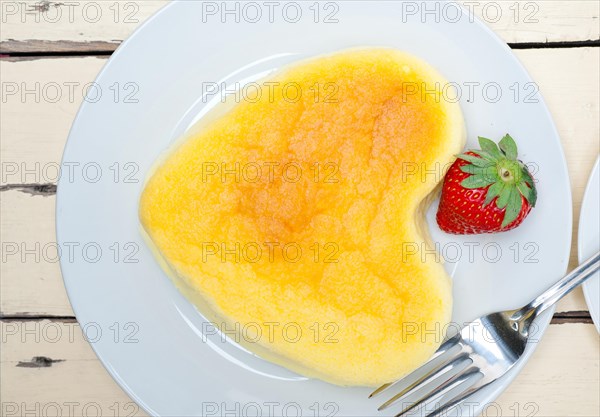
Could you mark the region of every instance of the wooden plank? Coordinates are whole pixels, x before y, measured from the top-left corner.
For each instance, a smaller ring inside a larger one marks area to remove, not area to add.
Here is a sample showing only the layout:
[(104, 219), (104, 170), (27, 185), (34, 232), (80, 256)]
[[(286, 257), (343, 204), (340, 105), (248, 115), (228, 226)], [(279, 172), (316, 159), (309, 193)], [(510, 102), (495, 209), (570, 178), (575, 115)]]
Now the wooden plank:
[(79, 53), (83, 55), (99, 54), (110, 55), (117, 49), (121, 42), (91, 41), (80, 42), (70, 41), (52, 41), (32, 39), (25, 41), (8, 40), (0, 43), (0, 54), (23, 55), (54, 55)]
[[(552, 0), (536, 1), (520, 0), (518, 1), (481, 1), (475, 8), (475, 14), (480, 18), (501, 38), (508, 43), (523, 43), (536, 42), (545, 43), (587, 40), (596, 40), (600, 38), (600, 28), (597, 23), (600, 12), (599, 2), (585, 0), (579, 1), (558, 1)], [(496, 13), (496, 9), (500, 9), (501, 13)], [(467, 3), (465, 0), (460, 3)]]
[[(55, 415), (64, 416), (115, 416), (142, 416), (146, 415), (119, 387), (99, 361), (76, 321), (4, 321), (0, 322), (2, 338), (2, 349), (0, 355), (0, 379), (8, 382), (0, 384), (0, 395), (2, 399), (0, 412), (2, 416), (22, 416), (26, 415), (49, 416)], [(111, 337), (109, 329), (103, 329), (103, 336)]]
[[(143, 0), (96, 1), (90, 0), (66, 2), (43, 0), (12, 1), (3, 0), (1, 4), (3, 30), (0, 36), (0, 53), (108, 51), (113, 50), (141, 23), (168, 2), (164, 0)], [(522, 0), (508, 1), (460, 1), (465, 8), (484, 22), (507, 43), (539, 43), (596, 40), (600, 38), (598, 20), (600, 13), (598, 2), (589, 0), (557, 1), (553, 0), (535, 1)], [(402, 13), (408, 17), (416, 15), (425, 19), (455, 21), (457, 12), (453, 5), (433, 9), (422, 2), (409, 2)], [(230, 3), (238, 3), (239, 19), (244, 19), (243, 2), (230, 2), (229, 9), (236, 7)], [(215, 18), (219, 18), (223, 3), (219, 1), (212, 4), (217, 10)], [(310, 16), (309, 3), (306, 3), (306, 16)], [(344, 1), (337, 1), (340, 11), (344, 6)], [(263, 16), (269, 16), (266, 8)], [(260, 7), (265, 2), (256, 2)], [(237, 16), (228, 15), (231, 20)]]
[(589, 311), (559, 311), (555, 313), (551, 321), (552, 324), (579, 323), (583, 323), (592, 324), (593, 322), (592, 318)]
[[(73, 118), (83, 98), (82, 92), (85, 85), (92, 81), (106, 60), (105, 58), (85, 57), (16, 61), (0, 60), (0, 67), (4, 81), (4, 103), (0, 115), (3, 121), (0, 132), (2, 136), (1, 148), (3, 168), (0, 184), (52, 183), (53, 176), (49, 172), (43, 173), (48, 164), (55, 164), (60, 161), (62, 150)], [(521, 50), (516, 53), (536, 81), (553, 115), (563, 142), (570, 170), (576, 204), (580, 201), (586, 181), (598, 151), (598, 107), (599, 83), (597, 79), (600, 55), (598, 48), (576, 48), (555, 50)], [(44, 98), (51, 98), (57, 83), (61, 95), (58, 101), (52, 102)], [(39, 92), (38, 97), (33, 93), (22, 93), (27, 89)], [(72, 97), (67, 83), (74, 84)], [(17, 172), (11, 173), (14, 164), (18, 164)], [(14, 92), (7, 93), (8, 89), (15, 87)], [(35, 171), (30, 174), (25, 173), (26, 169)], [(40, 169), (35, 170), (39, 162)], [(23, 163), (25, 169), (19, 169)]]
[(523, 370), (505, 392), (495, 402), (503, 413), (495, 414), (494, 406), (490, 407), (487, 415), (516, 416), (595, 416), (600, 415), (600, 383), (598, 378), (600, 370), (600, 350), (598, 333), (593, 324), (560, 324), (550, 326), (547, 332), (541, 340), (540, 345), (529, 362), (525, 366)]
[[(39, 316), (74, 316), (65, 291), (59, 265), (56, 259), (56, 240), (54, 226), (54, 216), (55, 196), (32, 196), (29, 189), (25, 191), (15, 190), (2, 192), (0, 202), (0, 229), (2, 236), (2, 261), (0, 265), (0, 314), (4, 316), (32, 317)], [(585, 321), (587, 307), (581, 290), (577, 289), (561, 301), (557, 308), (557, 312), (581, 311), (574, 315), (566, 321)]]
[[(0, 381), (1, 415), (56, 415), (57, 405), (61, 415), (116, 415), (144, 415), (113, 381), (94, 355), (89, 345), (80, 336), (71, 341), (66, 335), (77, 325), (72, 321), (17, 321), (1, 320), (0, 325), (3, 339), (0, 354)], [(0, 185), (0, 225), (3, 243), (24, 243), (27, 250), (37, 243), (54, 244), (54, 190), (46, 169), (59, 161), (71, 121), (81, 97), (50, 106), (48, 102), (1, 105), (2, 181)], [(520, 415), (559, 416), (600, 415), (598, 371), (598, 335), (591, 324), (572, 323), (581, 319), (585, 304), (579, 290), (559, 304), (558, 311), (569, 312), (553, 322), (535, 356), (518, 379), (483, 415)], [(574, 197), (574, 212), (577, 217), (585, 181), (598, 151), (598, 49), (580, 48), (569, 50), (520, 51), (518, 55), (538, 82), (559, 127), (569, 164)], [(114, 2), (76, 2), (73, 21), (49, 23), (46, 19), (59, 2), (41, 1), (16, 2), (1, 0), (0, 52), (46, 53), (111, 52), (139, 23), (125, 21), (125, 14), (134, 11), (125, 0), (110, 9)], [(487, 6), (486, 22), (508, 43), (576, 42), (600, 38), (598, 20), (600, 3), (593, 1), (557, 2), (553, 1), (531, 2), (524, 0), (515, 7), (515, 2), (478, 2), (474, 12), (481, 16), (487, 3), (500, 4), (502, 12), (501, 20), (495, 21), (494, 6)], [(41, 246), (22, 261), (20, 252), (0, 264), (0, 314), (71, 316), (72, 312), (65, 295), (57, 262), (49, 262), (50, 252), (43, 255)], [(0, 61), (4, 83), (8, 67), (13, 81), (48, 82), (91, 82), (106, 58), (47, 59), (31, 61), (21, 58)], [(47, 338), (37, 342), (21, 328), (14, 327), (14, 323), (40, 324), (34, 335), (58, 323), (64, 336), (58, 343)], [(128, 18), (143, 21), (165, 1), (135, 1), (139, 9)], [(8, 12), (7, 3), (24, 7), (25, 24)], [(100, 21), (89, 22), (95, 7), (100, 7), (102, 13)], [(18, 167), (17, 177), (5, 177), (14, 162)], [(525, 22), (525, 16), (533, 11), (536, 22)], [(35, 164), (28, 174), (20, 163)], [(18, 63), (32, 66), (4, 66)], [(33, 23), (37, 14), (41, 23)], [(519, 17), (515, 19), (514, 11), (519, 10)], [(35, 261), (36, 251), (41, 259)]]
[[(515, 51), (517, 55), (538, 85), (556, 124), (560, 135), (568, 166), (573, 196), (573, 231), (570, 267), (574, 268), (577, 264), (577, 240), (580, 208), (587, 181), (599, 152), (600, 123), (598, 117), (600, 110), (600, 83), (597, 78), (600, 73), (600, 50), (596, 48), (556, 50), (549, 53), (545, 50), (529, 50)], [(561, 58), (569, 62), (560, 62)]]
[[(116, 406), (124, 416), (130, 411), (137, 411), (134, 415), (143, 415), (142, 411), (131, 406), (130, 400), (111, 378), (95, 356), (76, 323), (56, 321), (14, 321), (2, 320), (1, 324), (4, 344), (0, 358), (0, 378), (4, 381), (19, 381), (18, 384), (1, 384), (2, 407), (17, 407), (15, 415), (24, 415), (25, 409), (50, 409), (55, 403), (64, 408), (66, 403), (74, 401), (75, 413), (61, 415), (81, 415), (86, 404), (96, 403), (105, 415), (114, 415), (111, 408)], [(532, 415), (548, 417), (555, 416), (595, 416), (600, 414), (598, 369), (600, 364), (599, 336), (592, 324), (562, 324), (550, 326), (533, 357), (513, 383), (492, 405), (488, 406), (484, 415), (519, 416)], [(10, 416), (4, 408), (2, 415)], [(55, 415), (49, 413), (39, 415)]]
[(56, 240), (54, 226), (55, 196), (37, 197), (25, 192), (13, 190), (2, 193), (0, 201), (0, 229), (2, 237), (0, 271), (0, 314), (24, 316), (29, 315), (48, 315), (69, 316), (73, 314), (63, 283), (59, 263), (56, 256)]
[(85, 85), (93, 81), (106, 61), (105, 57), (84, 57), (17, 61), (0, 60), (0, 71), (2, 75), (2, 106), (0, 106), (0, 118), (2, 122), (0, 128), (0, 158), (2, 162), (0, 184), (55, 183), (55, 172), (52, 168), (61, 161), (62, 151), (75, 115), (83, 99)]
[[(22, 97), (19, 93), (6, 97), (6, 103), (1, 107), (0, 146), (2, 166), (0, 190), (5, 189), (2, 193), (2, 241), (24, 244), (26, 249), (37, 241), (44, 245), (54, 243), (54, 197), (43, 197), (53, 192), (51, 185), (55, 180), (55, 168), (60, 162), (63, 147), (73, 118), (82, 99), (81, 94), (75, 94), (72, 101), (65, 86), (61, 99), (55, 103), (40, 99), (38, 104), (32, 94)], [(597, 77), (600, 51), (596, 47), (554, 50), (527, 50), (516, 52), (539, 85), (560, 132), (568, 162), (573, 189), (575, 221), (576, 225), (584, 187), (598, 151), (599, 124), (597, 119), (600, 91)], [(18, 255), (1, 265), (3, 279), (0, 312), (10, 315), (49, 315), (70, 316), (72, 312), (65, 296), (58, 264), (50, 262), (31, 263), (31, 255), (25, 263), (17, 262)], [(0, 67), (5, 81), (30, 86), (38, 82), (42, 85), (73, 83), (82, 86), (91, 81), (106, 60), (94, 57), (11, 61), (1, 60)], [(558, 312), (587, 310), (581, 290), (576, 290), (573, 294), (563, 300), (558, 308)], [(577, 261), (572, 255), (571, 266)]]
[(2, 0), (1, 5), (3, 28), (0, 37), (0, 49), (1, 53), (28, 52), (54, 52), (99, 51), (115, 50), (121, 42), (125, 39), (142, 23), (162, 7), (167, 4), (169, 0), (139, 0), (99, 1), (89, 0), (64, 2), (43, 0), (12, 1)]
[[(95, 76), (105, 62), (106, 58), (86, 57), (82, 58), (64, 58), (18, 61), (0, 60), (0, 70), (3, 74), (4, 104), (0, 110), (0, 116), (3, 122), (0, 131), (2, 138), (0, 149), (3, 163), (0, 185), (54, 182), (52, 167), (60, 161), (64, 144), (73, 118), (83, 98), (84, 86), (94, 80)], [(590, 171), (598, 152), (598, 135), (599, 83), (597, 79), (600, 54), (598, 48), (576, 48), (555, 50), (521, 50), (516, 52), (536, 81), (553, 115), (563, 142), (570, 171), (576, 210), (579, 204)], [(60, 98), (55, 102), (55, 91), (59, 92)], [(27, 89), (39, 93), (22, 93)], [(73, 85), (72, 96), (69, 85)]]

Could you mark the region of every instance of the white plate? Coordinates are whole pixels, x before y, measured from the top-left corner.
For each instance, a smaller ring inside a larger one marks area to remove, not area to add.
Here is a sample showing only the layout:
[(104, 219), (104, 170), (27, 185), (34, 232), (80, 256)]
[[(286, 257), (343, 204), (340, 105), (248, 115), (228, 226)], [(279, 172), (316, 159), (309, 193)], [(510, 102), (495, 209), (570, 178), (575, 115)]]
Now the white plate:
[[(297, 23), (290, 7), (282, 18), (283, 3), (274, 11), (272, 24), (266, 8), (260, 21), (252, 24), (248, 9), (237, 24), (234, 16), (202, 13), (208, 3), (219, 8), (221, 3), (184, 1), (169, 4), (144, 24), (113, 55), (96, 80), (73, 125), (63, 158), (64, 170), (59, 183), (57, 202), (57, 235), (61, 247), (74, 247), (74, 255), (61, 257), (62, 272), (73, 309), (92, 340), (92, 346), (110, 373), (129, 395), (152, 415), (175, 416), (210, 414), (215, 408), (218, 416), (238, 407), (239, 414), (255, 415), (257, 404), (262, 414), (293, 414), (297, 403), (305, 415), (376, 415), (377, 401), (366, 400), (371, 388), (342, 388), (293, 374), (216, 337), (204, 337), (205, 320), (163, 273), (141, 237), (137, 209), (143, 179), (155, 159), (208, 107), (201, 99), (203, 82), (251, 80), (294, 60), (355, 46), (387, 46), (403, 49), (424, 58), (460, 87), (470, 146), (480, 134), (497, 140), (508, 131), (517, 139), (522, 160), (535, 163), (534, 174), (539, 180), (539, 203), (527, 220), (516, 230), (499, 235), (455, 238), (439, 231), (433, 220), (434, 206), (428, 214), (433, 236), (446, 256), (454, 259), (459, 249), (463, 256), (446, 264), (454, 279), (454, 322), (462, 323), (487, 312), (521, 306), (562, 276), (567, 268), (571, 235), (571, 196), (565, 161), (558, 136), (550, 116), (539, 95), (527, 98), (536, 86), (506, 45), (481, 23), (464, 14), (455, 23), (452, 12), (459, 9), (440, 6), (441, 17), (408, 13), (407, 3), (385, 1), (320, 3), (319, 23), (315, 23), (313, 2), (299, 2), (303, 16)], [(478, 413), (510, 384), (536, 346), (533, 342), (522, 360), (508, 375), (474, 396), (469, 414)], [(539, 319), (535, 336), (541, 336), (550, 321), (552, 310)], [(470, 98), (467, 83), (480, 83)], [(497, 85), (503, 97), (492, 103)], [(338, 23), (323, 23), (327, 15)]]
[[(600, 177), (599, 158), (596, 163), (589, 178), (582, 204), (580, 215), (578, 238), (578, 257), (580, 263), (586, 260), (600, 249)], [(600, 272), (596, 276), (589, 279), (583, 284), (584, 295), (593, 320), (600, 333)]]

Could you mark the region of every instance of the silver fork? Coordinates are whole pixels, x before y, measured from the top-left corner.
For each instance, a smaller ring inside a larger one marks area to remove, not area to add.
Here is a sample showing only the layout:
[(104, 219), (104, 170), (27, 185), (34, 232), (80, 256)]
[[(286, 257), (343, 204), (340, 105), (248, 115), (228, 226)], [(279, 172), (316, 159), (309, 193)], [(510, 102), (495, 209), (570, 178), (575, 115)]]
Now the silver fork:
[(444, 342), (428, 362), (423, 367), (432, 369), (421, 376), (422, 368), (395, 382), (383, 385), (371, 394), (370, 398), (395, 389), (400, 391), (380, 406), (380, 411), (396, 404), (408, 405), (395, 416), (402, 416), (422, 405), (424, 411), (435, 405), (434, 411), (429, 413), (427, 417), (439, 416), (461, 405), (473, 394), (502, 376), (515, 365), (523, 354), (530, 335), (530, 327), (535, 318), (599, 270), (600, 260), (600, 252), (598, 252), (539, 296), (522, 308), (485, 315), (471, 322), (455, 335)]

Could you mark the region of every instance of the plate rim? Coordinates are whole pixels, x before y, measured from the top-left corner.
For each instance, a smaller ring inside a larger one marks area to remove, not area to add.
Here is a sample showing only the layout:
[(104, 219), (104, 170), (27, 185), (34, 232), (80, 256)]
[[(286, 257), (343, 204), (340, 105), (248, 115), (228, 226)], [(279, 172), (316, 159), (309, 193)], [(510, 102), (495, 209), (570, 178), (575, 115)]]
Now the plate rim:
[[(515, 367), (514, 375), (510, 374), (502, 377), (505, 381), (489, 393), (489, 397), (476, 409), (478, 413), (501, 395), (521, 372), (524, 365), (529, 361), (547, 330), (556, 309), (555, 304), (536, 319), (540, 327), (541, 333), (538, 340), (531, 348), (529, 354), (526, 353)], [(149, 26), (165, 11), (189, 0), (173, 0), (161, 7), (131, 32), (127, 37), (116, 49), (102, 67), (95, 77), (95, 81), (104, 76), (113, 60), (118, 58), (133, 40), (137, 36)], [(123, 391), (145, 411), (150, 415), (160, 417), (160, 413), (156, 412), (146, 401), (142, 400), (128, 384), (118, 375), (117, 370), (112, 367), (107, 358), (102, 356), (97, 345), (93, 343), (88, 343), (104, 368)], [(544, 114), (549, 120), (549, 127), (554, 134), (558, 147), (559, 152), (557, 156), (561, 161), (562, 175), (565, 179), (565, 186), (566, 198), (572, 203), (572, 190), (566, 157), (562, 141), (554, 120), (543, 96), (539, 93), (539, 103)], [(477, 16), (473, 15), (471, 23), (487, 33), (494, 42), (503, 49), (519, 68), (530, 80), (534, 79), (511, 48), (486, 24)], [(568, 244), (565, 244), (564, 257), (567, 261), (560, 272), (561, 276), (567, 272), (573, 238), (573, 209), (572, 204), (566, 204), (566, 219), (568, 223)], [(65, 156), (69, 145), (73, 140), (75, 127), (80, 123), (81, 116), (87, 109), (90, 104), (84, 100), (80, 106), (74, 118), (64, 146), (61, 158), (61, 164), (65, 162)], [(55, 231), (58, 243), (64, 240), (60, 238), (59, 223), (61, 200), (61, 191), (67, 184), (59, 178), (57, 185), (57, 189), (55, 205)], [(73, 287), (69, 288), (65, 274), (66, 264), (61, 258), (59, 262), (62, 278), (69, 302), (78, 322), (79, 322), (78, 314), (72, 301), (75, 296)], [(453, 3), (453, 0), (434, 0), (440, 3)], [(458, 5), (463, 14), (467, 12), (462, 6)], [(407, 0), (394, 0), (400, 2)], [(354, 1), (352, 0), (339, 0), (343, 1)], [(369, 0), (363, 0), (366, 4)]]
[[(577, 252), (577, 256), (579, 263), (585, 261), (583, 253), (584, 251), (582, 239), (582, 231), (584, 228), (584, 223), (582, 215), (586, 209), (588, 200), (594, 196), (592, 192), (592, 184), (595, 178), (600, 175), (600, 154), (596, 159), (587, 181), (582, 200), (580, 211), (578, 230)], [(589, 280), (582, 284), (582, 289), (588, 309), (597, 330), (600, 334), (600, 305), (596, 311), (592, 309), (590, 284)]]

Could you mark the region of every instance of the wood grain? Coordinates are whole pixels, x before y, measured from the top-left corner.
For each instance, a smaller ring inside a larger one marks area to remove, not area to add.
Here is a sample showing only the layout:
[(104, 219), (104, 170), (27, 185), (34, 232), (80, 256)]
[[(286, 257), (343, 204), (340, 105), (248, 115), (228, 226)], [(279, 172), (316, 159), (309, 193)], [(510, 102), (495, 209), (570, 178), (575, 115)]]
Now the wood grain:
[[(576, 416), (600, 416), (600, 398), (597, 394), (600, 389), (599, 377), (600, 363), (599, 335), (594, 326), (590, 324), (563, 324), (550, 326), (540, 343), (540, 345), (522, 371), (508, 388), (494, 403), (499, 405), (503, 416), (522, 416), (533, 415), (542, 417)], [(487, 415), (496, 415), (492, 406)], [(534, 414), (529, 414), (534, 410), (538, 411)], [(513, 412), (516, 407), (518, 413)]]
[[(44, 186), (55, 182), (54, 168), (60, 163), (62, 151), (73, 118), (82, 99), (77, 93), (72, 101), (65, 88), (62, 99), (54, 104), (42, 99), (37, 102), (32, 94), (22, 98), (19, 94), (7, 97), (7, 103), (0, 108), (0, 116), (3, 122), (0, 127), (2, 172), (0, 187), (2, 198), (2, 233), (4, 241), (25, 244), (26, 249), (38, 241), (43, 245), (54, 242), (54, 200), (52, 189)], [(569, 168), (574, 200), (573, 205), (576, 225), (585, 185), (598, 151), (600, 94), (598, 78), (600, 53), (598, 48), (553, 49), (516, 51), (518, 56), (538, 83), (560, 132)], [(24, 263), (17, 261), (18, 256), (14, 256), (2, 263), (1, 302), (0, 311), (6, 315), (38, 314), (67, 316), (73, 315), (64, 293), (58, 264), (42, 260), (34, 263), (29, 259)], [(12, 62), (0, 61), (0, 69), (6, 82), (31, 85), (37, 82), (41, 85), (75, 83), (82, 86), (92, 80), (107, 59), (94, 57), (42, 59)], [(581, 291), (577, 291), (559, 304), (558, 311), (587, 311)], [(571, 267), (576, 263), (576, 230), (575, 226)]]
[(0, 53), (13, 53), (84, 52), (113, 51), (142, 23), (162, 7), (168, 4), (168, 0), (106, 1), (85, 0), (68, 2), (43, 0), (11, 1), (2, 0), (2, 27), (0, 38)]
[[(0, 206), (0, 227), (2, 231), (3, 251), (0, 272), (2, 276), (0, 283), (0, 314), (5, 317), (66, 316), (74, 316), (65, 291), (59, 264), (56, 258), (56, 240), (54, 226), (55, 196), (33, 196), (17, 189), (1, 193)], [(589, 321), (586, 304), (581, 290), (577, 289), (560, 302), (557, 308), (557, 313), (578, 311), (581, 312), (564, 321)]]
[[(0, 384), (0, 415), (8, 417), (29, 415), (44, 416), (96, 416), (136, 416), (146, 415), (119, 387), (99, 361), (88, 342), (84, 338), (83, 332), (75, 320), (47, 320), (21, 321), (3, 320), (0, 322), (3, 346), (0, 355), (0, 380), (8, 382)], [(41, 366), (23, 366), (23, 364), (41, 364)]]
[(10, 56), (44, 56), (55, 55), (59, 56), (64, 55), (68, 56), (71, 55), (110, 55), (117, 49), (121, 42), (91, 41), (54, 41), (30, 39), (25, 41), (11, 40), (7, 40), (0, 43), (0, 54), (6, 54)]
[[(93, 81), (107, 59), (92, 56), (80, 58), (61, 58), (12, 61), (4, 59), (0, 60), (0, 71), (2, 75), (2, 106), (0, 106), (0, 117), (2, 121), (0, 128), (0, 158), (2, 166), (0, 185), (15, 184), (56, 183), (52, 167), (61, 161), (62, 151), (72, 122), (83, 99), (85, 85)], [(16, 175), (10, 174), (16, 168)]]
[[(5, 85), (4, 104), (0, 110), (3, 123), (0, 129), (3, 140), (0, 148), (4, 165), (0, 184), (46, 183), (53, 179), (51, 173), (44, 174), (44, 165), (58, 163), (73, 118), (82, 100), (84, 86), (92, 81), (106, 61), (104, 57), (80, 57), (12, 61), (0, 60), (0, 65)], [(598, 48), (574, 48), (555, 50), (520, 50), (515, 52), (539, 86), (559, 130), (567, 158), (576, 204), (580, 199), (598, 150), (598, 135), (599, 83), (597, 79), (600, 55)], [(54, 92), (51, 87), (58, 83), (60, 98), (55, 102), (49, 102), (45, 97)], [(26, 174), (21, 168), (14, 174), (9, 173), (12, 163), (31, 169), (36, 173)], [(24, 93), (25, 89), (38, 91), (38, 97), (32, 93)], [(73, 84), (73, 98), (69, 93), (68, 83)], [(7, 85), (16, 89), (8, 94)], [(36, 164), (40, 164), (40, 170), (35, 170)]]
[[(577, 49), (555, 50), (551, 53), (541, 50), (516, 51), (517, 55), (538, 85), (555, 122), (560, 135), (568, 167), (573, 197), (573, 229), (570, 268), (577, 266), (577, 246), (579, 214), (586, 184), (600, 149), (600, 123), (598, 117), (600, 113), (600, 82), (597, 77), (600, 72), (600, 48), (578, 48)], [(560, 59), (569, 60), (561, 63)]]
[[(106, 371), (82, 336), (65, 293), (58, 263), (53, 259), (55, 186), (51, 168), (58, 164), (71, 123), (82, 99), (81, 86), (92, 81), (108, 57), (134, 29), (165, 4), (168, 0), (63, 2), (46, 0), (0, 1), (0, 54), (12, 54), (0, 58), (0, 72), (2, 76), (2, 104), (0, 108), (0, 160), (2, 164), (0, 187), (0, 232), (2, 241), (0, 271), (0, 330), (3, 339), (0, 354), (0, 416), (40, 415), (105, 415), (146, 415), (118, 386)], [(600, 3), (593, 0), (557, 1), (472, 1), (475, 14), (513, 48), (526, 49), (515, 51), (540, 87), (560, 132), (569, 168), (574, 200), (573, 205), (576, 225), (585, 183), (598, 152), (599, 115)], [(526, 416), (533, 412), (539, 417), (600, 416), (599, 391), (600, 360), (599, 337), (590, 320), (581, 290), (577, 290), (559, 303), (556, 315), (533, 357), (508, 390), (486, 409), (485, 416)], [(41, 89), (55, 82), (61, 86), (61, 97), (55, 104), (35, 95), (7, 94), (14, 82), (18, 87), (39, 84)], [(64, 83), (78, 83), (73, 100)], [(9, 255), (13, 244), (17, 244), (20, 253)], [(572, 247), (571, 266), (575, 263), (575, 242)], [(21, 250), (32, 248), (33, 252), (22, 257)], [(57, 328), (62, 332), (57, 341), (53, 333)], [(41, 316), (53, 318), (49, 320), (34, 319)]]
[(0, 227), (2, 231), (2, 258), (0, 264), (0, 314), (21, 316), (42, 315), (72, 316), (73, 314), (62, 280), (59, 263), (56, 258), (56, 241), (54, 225), (55, 196), (38, 197), (16, 190), (3, 192), (0, 201)]
[[(111, 407), (121, 410), (121, 415), (129, 415), (128, 411), (136, 411), (135, 416), (145, 414), (131, 405), (131, 401), (112, 379), (93, 353), (89, 343), (85, 341), (78, 325), (73, 321), (18, 321), (4, 320), (0, 323), (5, 340), (0, 359), (0, 378), (4, 381), (19, 381), (19, 384), (1, 384), (2, 407), (14, 407), (22, 415), (25, 407), (51, 410), (49, 404), (55, 403), (64, 408), (66, 403), (74, 402), (75, 415), (82, 415), (82, 410), (87, 404), (96, 403), (105, 415), (114, 415)], [(532, 415), (547, 417), (571, 416), (597, 416), (600, 411), (600, 401), (597, 394), (600, 389), (598, 376), (600, 359), (599, 336), (593, 325), (576, 323), (550, 326), (533, 356), (516, 379), (503, 394), (488, 407), (483, 415), (520, 416)], [(5, 408), (3, 415), (10, 416)], [(528, 414), (535, 409), (536, 414)], [(28, 367), (22, 364), (35, 364)]]
[[(12, 1), (2, 0), (2, 17), (3, 29), (0, 36), (0, 53), (10, 54), (14, 53), (99, 52), (113, 51), (137, 27), (156, 11), (169, 2), (165, 0), (122, 1), (96, 1), (90, 0), (70, 2), (28, 0), (24, 1)], [(467, 10), (479, 18), (507, 43), (544, 43), (598, 40), (600, 36), (598, 21), (600, 14), (598, 2), (586, 0), (562, 2), (552, 0), (536, 1), (521, 0), (509, 1), (465, 1), (460, 1)], [(440, 7), (436, 10), (419, 2), (414, 2), (403, 11), (406, 16), (417, 14), (429, 19), (453, 21), (456, 10), (451, 6)], [(219, 10), (223, 2), (213, 2)], [(341, 10), (344, 6), (344, 1), (337, 1)], [(433, 10), (433, 14), (424, 14), (428, 10)]]

